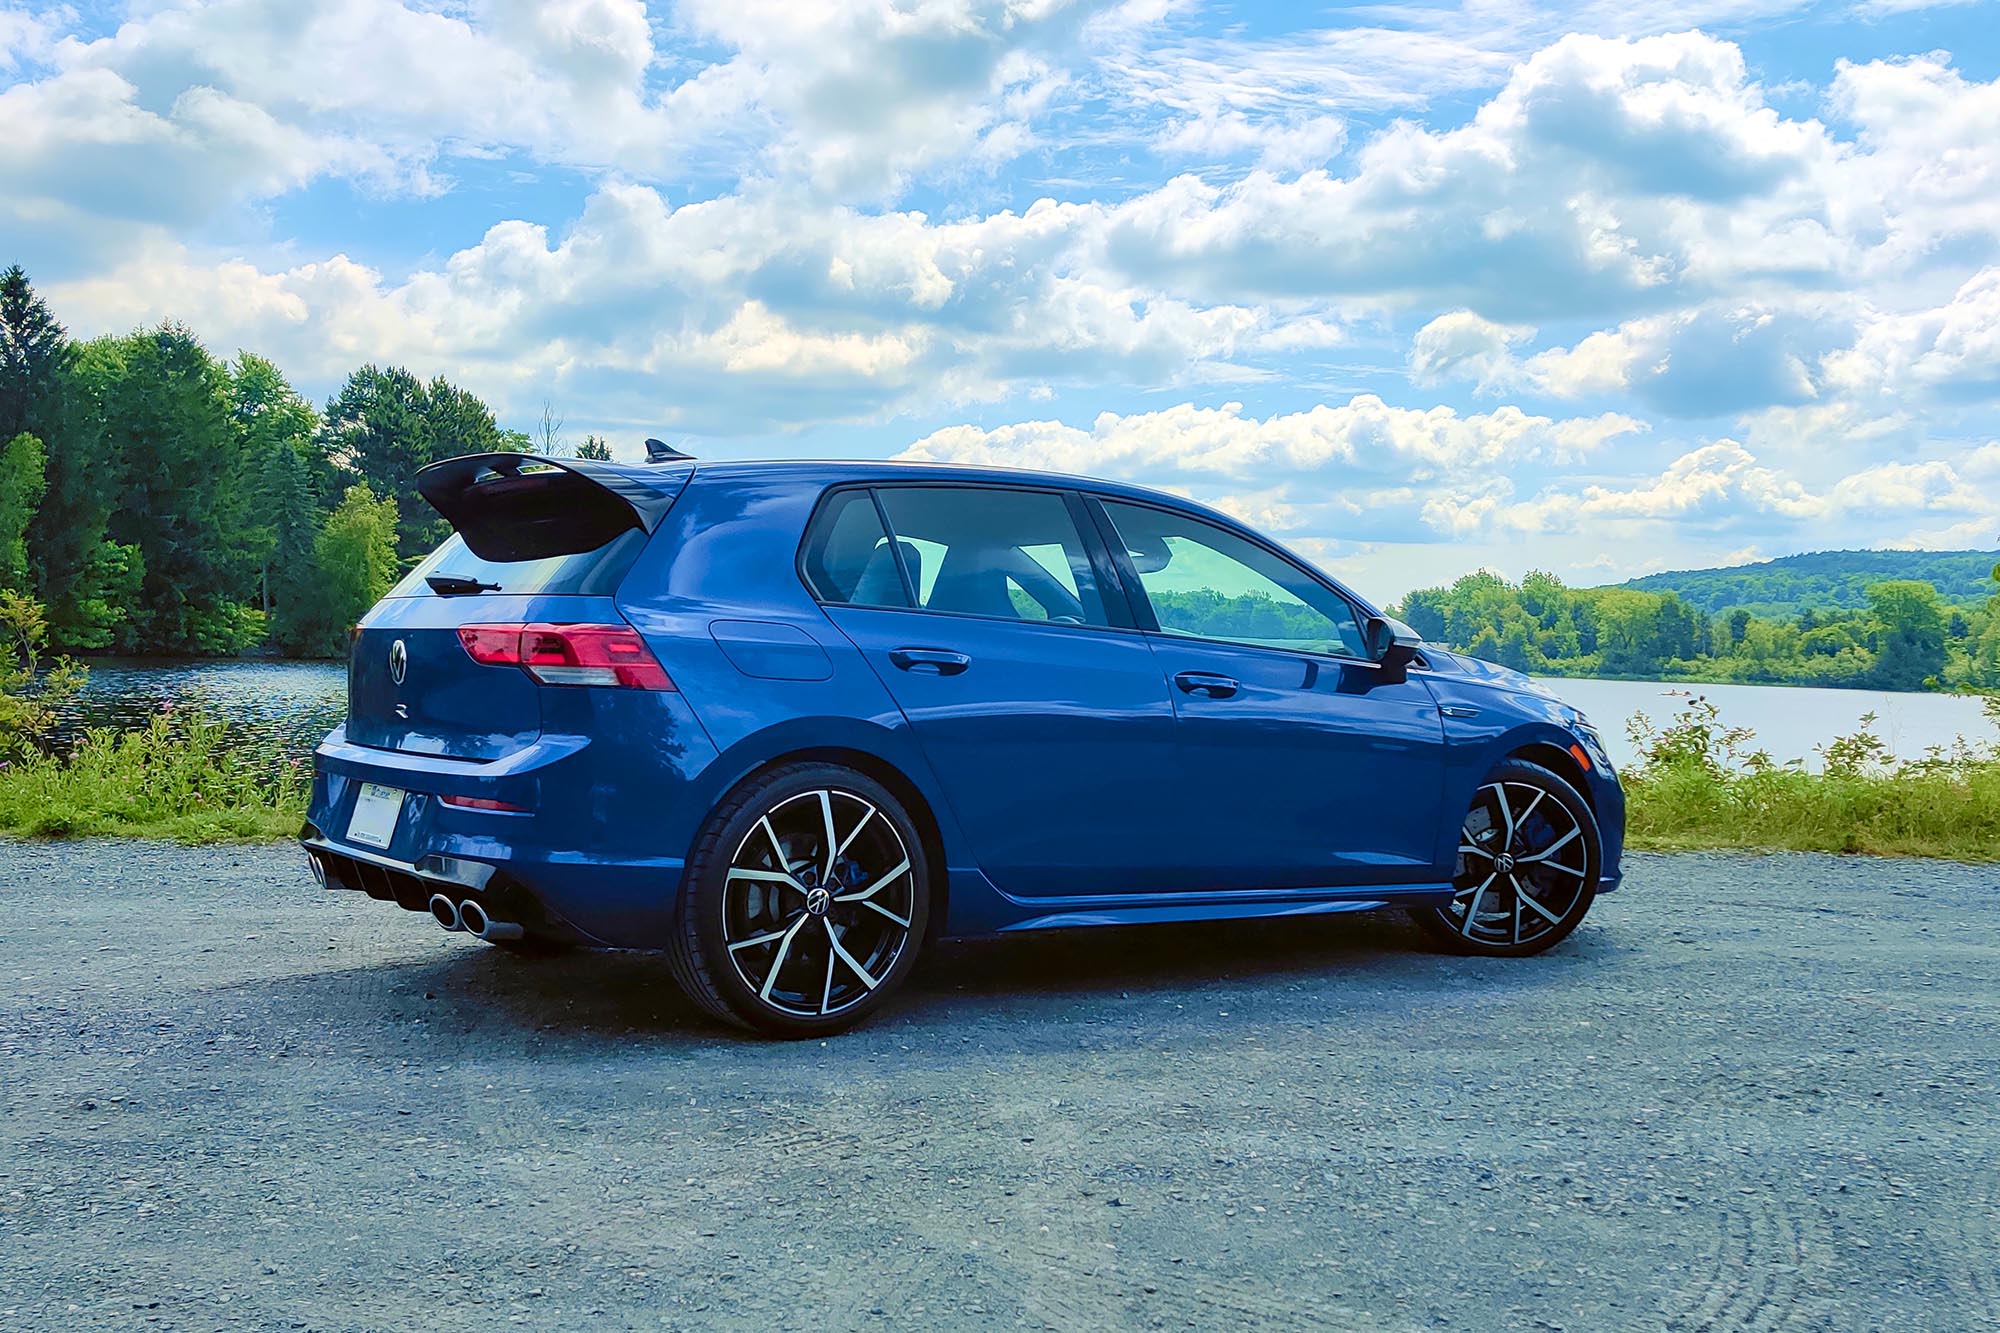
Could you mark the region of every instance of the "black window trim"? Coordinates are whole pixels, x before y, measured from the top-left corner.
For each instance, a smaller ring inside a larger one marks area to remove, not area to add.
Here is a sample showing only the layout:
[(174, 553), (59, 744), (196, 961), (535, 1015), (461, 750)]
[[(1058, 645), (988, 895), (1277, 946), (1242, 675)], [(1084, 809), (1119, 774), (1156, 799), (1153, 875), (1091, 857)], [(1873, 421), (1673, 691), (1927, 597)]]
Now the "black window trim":
[[(823, 489), (805, 523), (794, 565), (803, 587), (822, 609), (846, 608), (911, 614), (1053, 630), (1131, 635), (1143, 632), (1130, 590), (1080, 491), (1067, 487), (1003, 481), (973, 481), (914, 478), (888, 481), (836, 483)], [(1084, 549), (1102, 606), (1111, 624), (1065, 624), (1057, 622), (934, 609), (921, 605), (898, 536), (879, 493), (894, 489), (1010, 490), (1061, 497)], [(827, 600), (815, 586), (805, 568), (806, 552), (821, 513), (838, 495), (856, 491), (868, 492), (891, 550), (891, 556), (909, 604), (903, 607)]]
[(1091, 492), (1085, 496), (1098, 527), (1097, 535), (1117, 565), (1121, 579), (1138, 592), (1127, 594), (1141, 623), (1142, 631), (1165, 641), (1181, 643), (1209, 643), (1316, 659), (1380, 670), (1382, 665), (1374, 659), (1194, 635), (1172, 633), (1160, 627), (1157, 615), (1105, 504), (1112, 503), (1145, 509), (1215, 526), (1265, 551), (1310, 582), (1339, 597), (1354, 616), (1358, 628), (1365, 632), (1368, 620), (1378, 614), (1338, 584), (1311, 569), (1281, 547), (1249, 529), (1216, 521), (1208, 516), (1161, 503), (1114, 494)]

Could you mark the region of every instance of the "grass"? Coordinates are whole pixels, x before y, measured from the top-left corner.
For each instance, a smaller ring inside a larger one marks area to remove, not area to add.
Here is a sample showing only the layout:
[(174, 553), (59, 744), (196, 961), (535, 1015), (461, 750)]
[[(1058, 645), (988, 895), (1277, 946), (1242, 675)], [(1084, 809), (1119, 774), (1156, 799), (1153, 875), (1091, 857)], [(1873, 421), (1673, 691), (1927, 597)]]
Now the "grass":
[(301, 760), (282, 758), (274, 747), (244, 744), (216, 720), (196, 710), (184, 709), (154, 717), (145, 729), (120, 733), (108, 729), (90, 730), (68, 756), (32, 755), (0, 770), (0, 833), (29, 837), (58, 838), (113, 835), (172, 839), (188, 844), (263, 841), (296, 837), (304, 816), (310, 774)]
[[(1633, 736), (1642, 760), (1624, 776), (1628, 795), (1628, 846), (1640, 850), (1785, 850), (1947, 858), (1971, 861), (2000, 861), (2000, 752), (1967, 742), (1908, 761), (1896, 761), (1873, 733), (1873, 715), (1863, 718), (1862, 730), (1822, 747), (1823, 772), (1807, 772), (1798, 761), (1780, 764), (1750, 747), (1753, 735), (1746, 729), (1721, 727), (1713, 705), (1698, 697), (1664, 730), (1654, 730), (1643, 717), (1634, 720)], [(2000, 723), (2000, 707), (1989, 701), (1987, 713)]]

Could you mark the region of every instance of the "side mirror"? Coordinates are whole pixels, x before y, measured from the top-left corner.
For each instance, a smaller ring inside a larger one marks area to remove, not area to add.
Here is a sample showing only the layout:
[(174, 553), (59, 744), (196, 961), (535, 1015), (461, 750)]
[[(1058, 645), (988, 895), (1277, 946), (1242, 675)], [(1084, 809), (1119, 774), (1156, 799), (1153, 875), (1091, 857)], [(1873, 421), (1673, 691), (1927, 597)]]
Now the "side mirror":
[(1375, 616), (1369, 619), (1365, 627), (1366, 646), (1369, 655), (1391, 680), (1404, 678), (1410, 664), (1415, 660), (1422, 643), (1421, 637), (1406, 624), (1389, 617)]

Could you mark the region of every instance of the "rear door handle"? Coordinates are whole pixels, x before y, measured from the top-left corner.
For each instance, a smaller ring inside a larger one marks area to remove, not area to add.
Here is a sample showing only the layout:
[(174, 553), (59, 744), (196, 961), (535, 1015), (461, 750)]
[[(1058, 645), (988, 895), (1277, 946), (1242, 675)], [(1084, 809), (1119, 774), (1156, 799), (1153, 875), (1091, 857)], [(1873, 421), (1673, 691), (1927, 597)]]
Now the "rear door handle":
[(1183, 672), (1174, 677), (1175, 684), (1184, 692), (1214, 699), (1226, 699), (1234, 696), (1240, 688), (1238, 680), (1223, 675), (1198, 672)]
[(946, 676), (961, 674), (970, 666), (972, 659), (967, 655), (956, 651), (914, 647), (902, 647), (890, 650), (889, 659), (895, 666), (905, 671)]

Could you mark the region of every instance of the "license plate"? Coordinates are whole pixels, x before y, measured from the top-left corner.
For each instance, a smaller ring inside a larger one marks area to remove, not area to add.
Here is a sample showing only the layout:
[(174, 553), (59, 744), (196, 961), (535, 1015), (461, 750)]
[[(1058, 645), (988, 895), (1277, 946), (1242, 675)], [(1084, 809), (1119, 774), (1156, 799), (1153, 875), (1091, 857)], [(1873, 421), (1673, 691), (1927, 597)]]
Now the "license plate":
[(391, 843), (406, 794), (402, 790), (371, 783), (363, 783), (348, 825), (347, 836), (349, 841), (386, 850)]

